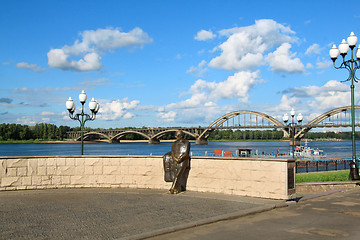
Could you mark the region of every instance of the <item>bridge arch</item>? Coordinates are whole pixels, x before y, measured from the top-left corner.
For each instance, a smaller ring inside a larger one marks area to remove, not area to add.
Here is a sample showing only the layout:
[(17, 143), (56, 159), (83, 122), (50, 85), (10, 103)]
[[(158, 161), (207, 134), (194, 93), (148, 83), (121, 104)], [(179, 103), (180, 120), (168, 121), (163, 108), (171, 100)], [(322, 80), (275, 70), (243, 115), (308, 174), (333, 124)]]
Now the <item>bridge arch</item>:
[(197, 136), (197, 135), (188, 131), (181, 129), (169, 129), (158, 133), (151, 137), (154, 138), (158, 139), (160, 138), (166, 134), (167, 133), (173, 132), (177, 132), (178, 130), (182, 130), (183, 132), (183, 133), (195, 138), (196, 140)]
[[(84, 134), (84, 139), (86, 139), (91, 136), (94, 135), (98, 136), (103, 137), (108, 140), (110, 141), (111, 139), (108, 135), (98, 132), (87, 132), (85, 133)], [(81, 137), (81, 135), (74, 140), (79, 141), (80, 141)]]
[(146, 139), (150, 140), (150, 136), (149, 136), (146, 134), (141, 132), (130, 130), (126, 130), (128, 131), (121, 132), (112, 137), (111, 137), (110, 141), (116, 141), (122, 137), (123, 136), (129, 134), (134, 134), (139, 135), (145, 138)]
[[(345, 107), (341, 107), (334, 109), (333, 109), (322, 114), (312, 120), (295, 135), (296, 138), (301, 138), (309, 131), (313, 128), (319, 125), (321, 122), (330, 117), (346, 111), (351, 111), (351, 106), (343, 106)], [(360, 108), (360, 106), (357, 105), (353, 107), (355, 110), (359, 110)], [(354, 123), (357, 125), (359, 125), (359, 123)], [(323, 126), (326, 127), (326, 126), (327, 125)]]
[[(267, 128), (273, 127), (282, 129), (285, 133), (285, 127), (287, 126), (283, 124), (283, 123), (276, 119), (264, 113), (262, 113), (254, 111), (244, 110), (239, 110), (241, 111), (236, 111), (228, 113), (215, 120), (215, 121), (211, 123), (207, 129), (203, 132), (201, 134), (198, 138), (203, 139), (207, 139), (213, 130), (213, 129), (217, 128), (230, 119), (237, 117), (241, 115), (250, 114), (255, 115), (257, 120), (257, 116), (263, 119), (274, 125), (268, 125)], [(260, 128), (263, 126), (258, 125), (256, 121), (256, 125), (250, 127), (255, 128)], [(246, 129), (246, 126), (242, 127)], [(250, 119), (250, 123), (251, 125), (251, 121)]]

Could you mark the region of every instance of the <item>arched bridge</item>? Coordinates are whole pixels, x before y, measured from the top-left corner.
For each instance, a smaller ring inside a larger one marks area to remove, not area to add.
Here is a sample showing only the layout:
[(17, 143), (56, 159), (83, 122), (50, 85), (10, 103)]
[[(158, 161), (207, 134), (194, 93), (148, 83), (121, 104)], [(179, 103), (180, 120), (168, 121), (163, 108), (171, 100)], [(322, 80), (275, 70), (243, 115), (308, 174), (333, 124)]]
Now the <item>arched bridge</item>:
[[(228, 113), (215, 120), (207, 127), (169, 128), (153, 128), (131, 129), (109, 130), (102, 130), (98, 131), (84, 132), (84, 139), (88, 138), (92, 136), (105, 139), (111, 142), (117, 142), (128, 134), (134, 134), (142, 136), (142, 138), (147, 139), (149, 143), (154, 144), (159, 143), (161, 138), (166, 134), (171, 132), (175, 132), (180, 129), (186, 134), (190, 136), (196, 140), (196, 144), (207, 144), (207, 140), (208, 138), (214, 130), (229, 129), (281, 129), (284, 133), (284, 137), (290, 137), (291, 130), (289, 125), (287, 125), (276, 119), (264, 113), (253, 111), (242, 110)], [(330, 127), (351, 127), (351, 106), (346, 106), (344, 107), (337, 108), (320, 115), (306, 124), (301, 125), (297, 125), (294, 127), (295, 133), (294, 137), (296, 142), (301, 140), (305, 133), (309, 131), (313, 128)], [(80, 140), (81, 135), (80, 131), (67, 132), (67, 138), (69, 139)], [(360, 106), (355, 106), (355, 125), (360, 127)]]
[[(199, 138), (197, 137), (207, 128), (201, 127), (196, 128), (192, 127), (187, 128), (153, 128), (131, 129), (105, 130), (84, 132), (84, 139), (92, 137), (100, 138), (108, 140), (110, 142), (118, 142), (125, 136), (129, 134), (134, 134), (138, 135), (147, 140), (151, 144), (155, 144), (159, 143), (161, 138), (168, 133), (175, 132), (180, 129), (186, 134), (190, 136), (195, 139)], [(67, 138), (76, 140), (76, 141), (80, 140), (81, 136), (81, 131), (72, 131), (67, 133)]]

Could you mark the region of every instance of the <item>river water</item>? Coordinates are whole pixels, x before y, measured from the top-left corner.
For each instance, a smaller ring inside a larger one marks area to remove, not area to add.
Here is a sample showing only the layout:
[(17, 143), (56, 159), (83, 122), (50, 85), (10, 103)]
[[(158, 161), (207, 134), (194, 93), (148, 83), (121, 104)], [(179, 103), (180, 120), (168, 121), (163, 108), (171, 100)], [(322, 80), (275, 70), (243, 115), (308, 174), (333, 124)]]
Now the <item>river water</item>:
[[(204, 156), (205, 154), (210, 155), (214, 153), (214, 150), (219, 150), (230, 151), (235, 154), (237, 148), (247, 148), (252, 149), (253, 154), (257, 152), (260, 154), (264, 153), (268, 154), (285, 153), (289, 153), (290, 149), (288, 141), (274, 141), (224, 142), (215, 142), (209, 142), (208, 145), (196, 145), (195, 143), (191, 143), (191, 152), (193, 156)], [(126, 143), (111, 144), (107, 143), (88, 143), (84, 142), (84, 155), (163, 155), (171, 150), (171, 144), (170, 142), (153, 145), (144, 142)], [(0, 156), (50, 156), (73, 155), (80, 155), (81, 143), (28, 143), (22, 144), (0, 144)], [(352, 145), (351, 141), (312, 141), (307, 143), (310, 148), (318, 148), (324, 151), (328, 158), (350, 158), (352, 155)], [(360, 141), (357, 141), (357, 158), (360, 154), (359, 148), (360, 146)]]

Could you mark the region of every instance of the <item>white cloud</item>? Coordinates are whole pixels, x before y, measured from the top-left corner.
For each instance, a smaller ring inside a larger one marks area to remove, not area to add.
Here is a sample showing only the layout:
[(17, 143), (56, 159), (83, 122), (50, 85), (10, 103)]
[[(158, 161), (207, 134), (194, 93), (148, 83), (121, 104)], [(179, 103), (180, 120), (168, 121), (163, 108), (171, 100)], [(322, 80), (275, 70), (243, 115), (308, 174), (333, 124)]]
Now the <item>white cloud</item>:
[[(296, 111), (299, 111), (299, 108), (297, 108), (299, 102), (301, 102), (301, 99), (298, 97), (294, 96), (290, 96), (286, 94), (282, 95), (280, 103), (280, 104), (276, 106), (266, 106), (266, 113), (277, 118), (282, 122), (282, 120), (283, 114), (288, 113), (289, 113), (292, 108), (295, 108)], [(305, 113), (303, 112), (302, 112), (303, 114)]]
[[(284, 113), (289, 113), (292, 108), (294, 108), (297, 114), (301, 112), (304, 117), (304, 122), (309, 121), (329, 110), (350, 105), (350, 88), (348, 84), (333, 80), (331, 80), (320, 86), (313, 86), (315, 85), (292, 88), (284, 91), (279, 105), (275, 106), (271, 106), (264, 104), (263, 107), (266, 108), (266, 113), (272, 116), (276, 116), (281, 121)], [(359, 99), (360, 99), (360, 93), (355, 92), (355, 99)], [(357, 105), (360, 101), (360, 100), (357, 100)]]
[(314, 98), (310, 103), (309, 101), (309, 105), (314, 108), (321, 110), (328, 110), (339, 107), (350, 105), (350, 87), (346, 84), (338, 81), (332, 80), (322, 86), (318, 87), (314, 86), (306, 88), (305, 90), (311, 92), (308, 94)]
[(311, 64), (311, 63), (307, 63), (306, 66), (306, 68), (311, 69), (315, 67)]
[(191, 68), (187, 70), (186, 73), (190, 73), (196, 76), (201, 77), (202, 77), (205, 72), (207, 72), (208, 69), (204, 66), (206, 66), (206, 61), (204, 60), (202, 61), (197, 65), (199, 66), (193, 67), (195, 66), (189, 67)]
[(332, 61), (326, 60), (321, 61), (317, 60), (319, 61), (316, 63), (318, 69), (323, 69), (331, 67), (333, 63)]
[(191, 97), (185, 100), (180, 102), (167, 105), (167, 108), (190, 108), (204, 106), (214, 106), (217, 101), (224, 99), (238, 99), (239, 102), (248, 102), (249, 94), (248, 94), (255, 84), (260, 83), (263, 81), (259, 79), (260, 75), (258, 71), (256, 72), (236, 72), (233, 76), (229, 76), (227, 80), (218, 83), (216, 82), (207, 82), (201, 79), (197, 80), (190, 88), (189, 92), (191, 95)]
[(130, 102), (128, 98), (125, 98), (120, 100), (119, 99), (111, 101), (111, 102), (103, 100), (98, 100), (99, 103), (100, 101), (99, 119), (106, 120), (108, 120), (127, 119), (135, 117), (135, 115), (129, 112), (129, 110), (133, 110), (137, 107), (140, 102), (138, 100), (134, 100)]
[(293, 54), (289, 51), (291, 47), (291, 44), (287, 43), (283, 43), (281, 46), (276, 49), (273, 53), (269, 53), (266, 59), (273, 71), (282, 72), (287, 72), (291, 73), (298, 72), (303, 73), (304, 71), (304, 65), (299, 58), (295, 58), (296, 53)]
[(216, 36), (211, 30), (207, 31), (208, 30), (202, 30), (197, 33), (197, 35), (193, 38), (199, 41), (204, 41), (212, 39), (216, 37)]
[(135, 117), (135, 115), (133, 113), (127, 112), (123, 115), (123, 119), (130, 119)]
[(44, 111), (43, 113), (42, 111), (40, 115), (43, 116), (53, 116), (58, 114), (53, 112)]
[(65, 70), (87, 71), (89, 71), (98, 70), (102, 68), (101, 61), (100, 63), (101, 58), (98, 54), (94, 52), (86, 54), (83, 59), (81, 59), (77, 61), (73, 60), (69, 61), (68, 59), (69, 55), (65, 54), (64, 50), (62, 49), (53, 49), (48, 52), (47, 57), (48, 55), (48, 63), (50, 67), (59, 68)]
[(306, 50), (305, 55), (318, 54), (320, 53), (320, 48), (318, 44), (314, 44), (312, 45)]
[(50, 118), (35, 116), (21, 116), (16, 119), (16, 123), (18, 124), (27, 125), (34, 125), (38, 123), (48, 123), (50, 122)]
[(238, 72), (233, 75), (228, 77), (224, 82), (210, 82), (200, 79), (195, 82), (190, 88), (188, 92), (190, 97), (182, 101), (169, 104), (158, 108), (158, 118), (159, 118), (168, 122), (175, 121), (176, 116), (176, 122), (190, 124), (195, 122), (204, 122), (208, 123), (212, 121), (221, 114), (223, 114), (227, 111), (234, 111), (235, 107), (231, 104), (223, 105), (219, 106), (217, 103), (222, 100), (231, 100), (235, 99), (244, 106), (249, 100), (249, 91), (257, 84), (263, 82), (261, 81), (259, 71), (254, 72)]
[(174, 121), (177, 114), (175, 111), (171, 111), (167, 112), (161, 112), (157, 114), (157, 117), (162, 119), (166, 122), (172, 122)]
[(45, 69), (40, 67), (35, 64), (31, 64), (24, 62), (19, 62), (21, 63), (17, 63), (16, 66), (19, 69), (29, 69), (34, 71), (35, 72), (41, 72), (45, 71)]
[(226, 36), (229, 38), (217, 48), (222, 51), (220, 55), (212, 59), (209, 64), (210, 67), (237, 71), (251, 69), (259, 66), (263, 64), (263, 57), (264, 53), (281, 44), (288, 42), (292, 42), (296, 40), (292, 35), (295, 33), (289, 28), (270, 19), (263, 19), (261, 20), (257, 20), (254, 25), (243, 27), (227, 29), (220, 31), (220, 35)]
[[(101, 60), (101, 54), (106, 51), (111, 51), (119, 48), (133, 46), (142, 46), (153, 41), (141, 28), (135, 28), (128, 32), (122, 32), (118, 29), (107, 28), (107, 29), (88, 30), (80, 33), (81, 41), (77, 40), (75, 42), (72, 46), (65, 46), (59, 49), (52, 49), (47, 53), (48, 59), (48, 63), (50, 67), (59, 68), (64, 70), (91, 71), (102, 69)], [(74, 57), (81, 58), (78, 60), (70, 60)]]
[[(302, 108), (309, 113), (316, 113), (317, 115), (321, 114), (326, 111), (339, 107), (346, 106), (350, 105), (350, 88), (347, 84), (339, 82), (340, 81), (330, 80), (322, 86), (307, 86), (290, 89), (286, 91), (282, 98), (281, 104), (277, 109), (289, 109), (296, 106), (296, 104), (300, 104), (297, 107), (298, 109)], [(359, 99), (360, 95), (359, 93), (355, 93), (357, 99)]]

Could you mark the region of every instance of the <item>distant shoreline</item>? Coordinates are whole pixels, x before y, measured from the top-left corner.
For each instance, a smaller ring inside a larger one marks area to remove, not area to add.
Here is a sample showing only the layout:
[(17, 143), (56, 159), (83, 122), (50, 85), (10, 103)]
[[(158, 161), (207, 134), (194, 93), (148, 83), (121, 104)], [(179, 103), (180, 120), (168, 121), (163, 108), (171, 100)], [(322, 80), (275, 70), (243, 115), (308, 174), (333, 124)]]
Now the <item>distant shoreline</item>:
[[(16, 140), (12, 141), (0, 141), (0, 144), (11, 144), (32, 143), (45, 143), (49, 144), (54, 143), (80, 143), (80, 141), (68, 140), (37, 140)], [(248, 140), (250, 139), (244, 140), (227, 140), (223, 139), (221, 140), (208, 140), (208, 142), (254, 142), (259, 141), (263, 142), (268, 141), (290, 141), (287, 139), (282, 139), (278, 140), (272, 139), (254, 139)], [(314, 141), (347, 141), (352, 139), (336, 139), (332, 138), (330, 139), (302, 139), (302, 142), (309, 141), (307, 142)], [(120, 143), (148, 143), (148, 140), (120, 140)], [(93, 140), (91, 141), (83, 141), (86, 143), (109, 143), (108, 140)], [(176, 140), (177, 139), (165, 140), (161, 140), (160, 138), (160, 142), (172, 142)], [(195, 142), (195, 140), (188, 140), (191, 142)]]
[[(50, 140), (46, 141), (34, 140), (28, 140), (24, 141), (20, 140), (15, 140), (17, 141), (0, 141), (0, 144), (12, 144), (31, 143), (48, 143), (46, 144), (53, 143), (76, 143), (80, 143), (80, 141), (68, 140)], [(148, 143), (148, 140), (120, 140), (120, 143), (132, 143), (141, 142)], [(94, 141), (84, 141), (84, 143), (108, 143), (108, 141), (106, 140), (98, 140)], [(172, 142), (176, 140), (174, 139), (172, 140), (159, 140), (162, 142)]]

